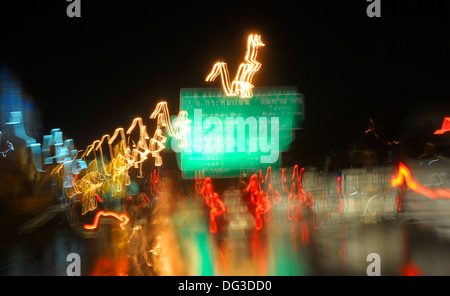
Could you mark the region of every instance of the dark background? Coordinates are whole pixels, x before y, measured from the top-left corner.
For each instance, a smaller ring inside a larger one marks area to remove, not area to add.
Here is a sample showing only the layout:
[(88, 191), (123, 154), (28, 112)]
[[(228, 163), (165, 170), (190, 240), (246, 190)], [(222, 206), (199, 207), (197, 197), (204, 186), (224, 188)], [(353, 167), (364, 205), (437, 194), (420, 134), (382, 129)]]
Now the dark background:
[(61, 0), (0, 3), (0, 60), (20, 81), (24, 91), (34, 99), (42, 113), (44, 134), (48, 134), (52, 128), (60, 127), (66, 138), (73, 138), (77, 149), (82, 149), (96, 139), (120, 126), (127, 127), (137, 115), (147, 120), (158, 100), (168, 99), (171, 114), (178, 113), (180, 88), (220, 86), (219, 82), (205, 83), (204, 79), (217, 59), (227, 60), (231, 73), (235, 72), (244, 52), (246, 39), (249, 33), (260, 33), (266, 46), (259, 51), (258, 59), (263, 65), (253, 80), (256, 87), (295, 85), (305, 96), (305, 119), (289, 154), (300, 161), (319, 159), (331, 149), (339, 149), (360, 139), (368, 127), (369, 119), (373, 119), (380, 136), (389, 140), (400, 139), (422, 113), (432, 114), (424, 119), (439, 129), (444, 116), (449, 115), (450, 53), (450, 12), (448, 3), (443, 1), (403, 1), (381, 0), (381, 18), (370, 18), (365, 14), (369, 2), (363, 0), (341, 1), (202, 2), (182, 1), (105, 1), (81, 0), (81, 18), (68, 18), (65, 12), (69, 2)]

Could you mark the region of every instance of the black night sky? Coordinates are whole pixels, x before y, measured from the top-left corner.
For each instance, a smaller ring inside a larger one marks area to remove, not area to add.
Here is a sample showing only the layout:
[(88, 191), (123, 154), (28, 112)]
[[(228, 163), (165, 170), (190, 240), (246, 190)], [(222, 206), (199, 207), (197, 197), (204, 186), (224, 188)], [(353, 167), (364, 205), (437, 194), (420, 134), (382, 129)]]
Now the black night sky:
[(242, 57), (247, 35), (252, 32), (261, 34), (265, 47), (259, 51), (258, 59), (263, 66), (253, 79), (255, 86), (278, 86), (295, 85), (305, 96), (305, 119), (302, 131), (298, 132), (292, 153), (301, 158), (315, 158), (336, 147), (351, 143), (360, 137), (368, 127), (369, 119), (373, 119), (380, 134), (387, 139), (401, 138), (403, 131), (402, 124), (426, 111), (433, 114), (433, 122), (438, 129), (444, 115), (450, 116), (450, 16), (449, 3), (442, 1), (381, 1), (381, 18), (368, 18), (366, 8), (370, 3), (364, 0), (340, 1), (201, 2), (183, 1), (105, 1), (81, 0), (81, 18), (68, 18), (66, 12), (67, 2), (63, 0), (39, 1), (18, 1), (14, 4), (1, 4), (0, 59), (20, 81), (23, 89), (40, 107), (43, 115), (45, 135), (54, 127), (61, 128), (66, 138), (74, 138), (76, 148), (81, 149), (105, 133), (112, 133), (116, 127), (129, 125), (134, 117), (140, 116), (147, 120), (157, 101), (167, 99), (171, 113), (178, 113), (180, 88), (197, 87), (220, 87), (219, 83), (207, 83), (203, 80), (217, 59), (226, 60), (233, 74)]

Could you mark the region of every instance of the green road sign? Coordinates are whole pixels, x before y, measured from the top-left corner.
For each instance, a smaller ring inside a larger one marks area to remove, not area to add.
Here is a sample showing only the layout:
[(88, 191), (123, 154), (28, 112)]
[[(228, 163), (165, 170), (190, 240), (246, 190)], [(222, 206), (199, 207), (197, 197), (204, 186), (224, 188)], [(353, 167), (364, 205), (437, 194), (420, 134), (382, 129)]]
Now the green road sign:
[(259, 169), (271, 166), (275, 169), (280, 166), (280, 153), (289, 147), (293, 139), (293, 130), (299, 128), (303, 118), (303, 95), (299, 93), (296, 87), (273, 87), (269, 88), (253, 88), (253, 98), (227, 97), (221, 88), (181, 89), (180, 100), (180, 111), (187, 111), (190, 122), (190, 132), (186, 134), (186, 147), (179, 147), (177, 139), (171, 138), (170, 146), (177, 153), (179, 165), (184, 178), (193, 178), (196, 171), (204, 171), (206, 175), (213, 177), (236, 177), (244, 173), (251, 173)]

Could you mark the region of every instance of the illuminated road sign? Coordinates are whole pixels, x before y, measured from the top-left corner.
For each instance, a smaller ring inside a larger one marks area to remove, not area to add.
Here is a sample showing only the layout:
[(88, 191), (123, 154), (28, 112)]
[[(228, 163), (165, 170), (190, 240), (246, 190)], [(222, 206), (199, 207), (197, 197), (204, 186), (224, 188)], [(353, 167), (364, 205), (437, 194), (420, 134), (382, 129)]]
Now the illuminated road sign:
[(271, 166), (278, 169), (280, 162), (280, 153), (288, 148), (293, 139), (293, 130), (298, 129), (303, 118), (303, 95), (299, 93), (296, 87), (275, 87), (271, 88), (253, 88), (253, 99), (244, 99), (237, 97), (228, 97), (221, 88), (181, 89), (180, 100), (180, 110), (188, 112), (187, 119), (191, 121), (190, 130), (186, 135), (186, 147), (180, 148), (176, 139), (172, 139), (171, 147), (178, 155), (179, 165), (185, 178), (193, 178), (196, 170), (204, 170), (206, 175), (213, 177), (236, 177), (242, 174)]

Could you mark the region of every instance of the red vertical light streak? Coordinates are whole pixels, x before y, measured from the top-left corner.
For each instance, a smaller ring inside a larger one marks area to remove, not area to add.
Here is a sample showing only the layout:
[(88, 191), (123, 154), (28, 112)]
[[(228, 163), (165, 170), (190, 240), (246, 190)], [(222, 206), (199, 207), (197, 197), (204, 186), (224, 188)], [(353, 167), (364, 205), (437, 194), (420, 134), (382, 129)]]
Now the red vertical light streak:
[[(221, 215), (226, 211), (226, 207), (224, 203), (219, 199), (218, 194), (214, 190), (212, 183), (212, 179), (209, 177), (203, 178), (199, 173), (199, 178), (197, 178), (197, 174), (196, 172), (195, 187), (196, 192), (202, 195), (204, 201), (209, 208), (210, 206), (210, 233), (217, 233), (217, 226), (216, 217)], [(203, 185), (200, 187), (201, 183)]]
[(258, 265), (259, 269), (259, 276), (264, 276), (266, 275), (267, 257), (267, 250), (265, 246), (266, 245), (262, 243), (261, 232), (257, 231), (255, 231), (252, 238), (251, 239), (251, 247), (252, 259), (256, 261), (255, 263)]
[(91, 193), (96, 197), (96, 198), (98, 201), (99, 202), (103, 202), (103, 201), (99, 195), (94, 192)]

